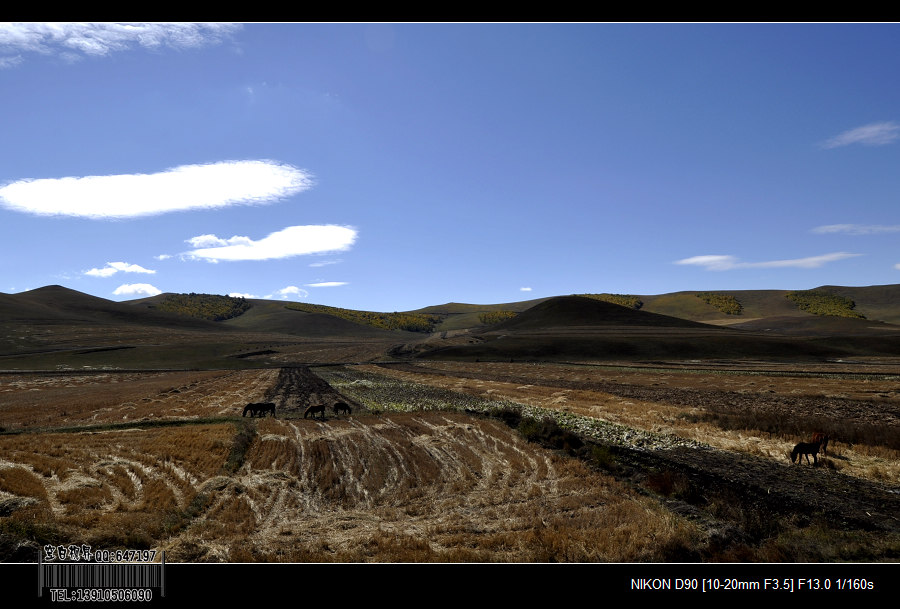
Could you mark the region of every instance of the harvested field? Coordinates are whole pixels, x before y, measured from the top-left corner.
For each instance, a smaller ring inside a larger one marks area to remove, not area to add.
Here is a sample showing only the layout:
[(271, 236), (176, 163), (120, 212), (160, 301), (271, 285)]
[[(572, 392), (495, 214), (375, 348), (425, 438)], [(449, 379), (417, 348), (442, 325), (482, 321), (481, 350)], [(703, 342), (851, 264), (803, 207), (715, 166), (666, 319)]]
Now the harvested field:
[[(545, 364), (426, 362), (234, 371), (128, 372), (81, 374), (4, 374), (0, 382), (0, 551), (5, 559), (29, 560), (42, 543), (88, 543), (96, 546), (164, 549), (170, 562), (464, 562), (879, 561), (895, 559), (900, 551), (898, 457), (894, 442), (898, 380), (884, 369), (830, 378), (820, 370), (699, 369)], [(852, 443), (838, 432), (819, 468), (791, 464), (786, 454), (798, 438), (831, 422), (861, 435)], [(277, 418), (241, 418), (243, 405), (263, 400), (277, 403)], [(306, 407), (326, 405), (324, 419), (303, 419)], [(351, 406), (351, 414), (336, 414), (331, 407), (341, 400)], [(870, 435), (866, 426), (878, 421), (887, 433)]]
[[(575, 460), (547, 452), (501, 423), (456, 412), (373, 414), (302, 367), (268, 371), (7, 376), (4, 388), (13, 397), (0, 412), (12, 429), (0, 437), (0, 546), (12, 557), (26, 557), (42, 543), (86, 543), (93, 546), (166, 549), (169, 561), (317, 561), (632, 561), (665, 560), (687, 551), (694, 544), (695, 527), (651, 501)], [(306, 404), (332, 404), (340, 398), (352, 403), (353, 415), (329, 416), (323, 421), (302, 419)], [(279, 419), (237, 419), (244, 402), (270, 398), (279, 402)], [(123, 400), (141, 404), (141, 393), (150, 393), (153, 411), (130, 408), (128, 420), (119, 414)], [(155, 413), (184, 400), (185, 411), (162, 420)], [(67, 426), (65, 431), (50, 430), (53, 417)], [(41, 413), (41, 428), (32, 427), (35, 410)], [(223, 416), (233, 422), (202, 423)], [(99, 409), (89, 398), (107, 399)], [(57, 401), (66, 394), (65, 408)]]
[(477, 420), (462, 414), (427, 412), (324, 421), (263, 419), (242, 468), (231, 478), (213, 480), (216, 492), (205, 517), (165, 543), (172, 560), (297, 562), (570, 561), (666, 560), (666, 554), (690, 545), (692, 526), (625, 488), (610, 478), (591, 471), (578, 462), (546, 453), (497, 421)]
[(238, 371), (122, 372), (0, 374), (0, 427), (6, 430), (19, 430), (40, 427), (58, 427), (144, 421), (180, 420), (239, 414), (245, 403), (260, 401), (277, 376), (278, 370), (242, 370)]

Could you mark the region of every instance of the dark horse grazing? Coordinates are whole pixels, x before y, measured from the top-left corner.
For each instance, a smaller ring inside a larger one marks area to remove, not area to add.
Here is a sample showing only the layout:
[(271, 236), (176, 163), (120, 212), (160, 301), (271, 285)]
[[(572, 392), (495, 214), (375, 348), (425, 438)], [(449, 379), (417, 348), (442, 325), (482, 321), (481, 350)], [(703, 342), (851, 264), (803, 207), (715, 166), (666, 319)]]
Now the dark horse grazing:
[(829, 440), (830, 439), (828, 435), (820, 432), (817, 432), (812, 435), (811, 442), (814, 443), (818, 442), (822, 444), (821, 445), (822, 454), (825, 455), (828, 453), (826, 451)]
[(316, 413), (320, 413), (322, 419), (326, 419), (325, 410), (325, 405), (317, 405), (315, 406), (310, 406), (305, 410), (304, 415), (305, 420), (311, 413), (313, 416), (315, 418)]
[(809, 465), (809, 455), (813, 455), (813, 464), (817, 466), (817, 455), (821, 442), (806, 443), (802, 442), (795, 446), (791, 454), (791, 459), (792, 463), (796, 461), (799, 464), (805, 454), (807, 462)]
[(333, 405), (333, 409), (336, 416), (340, 412), (344, 412), (349, 415), (352, 411), (349, 405), (343, 402), (338, 402)]
[(274, 418), (276, 415), (276, 407), (274, 403), (248, 403), (243, 410), (242, 416), (247, 416), (248, 412), (252, 418), (252, 416), (265, 416), (270, 413)]

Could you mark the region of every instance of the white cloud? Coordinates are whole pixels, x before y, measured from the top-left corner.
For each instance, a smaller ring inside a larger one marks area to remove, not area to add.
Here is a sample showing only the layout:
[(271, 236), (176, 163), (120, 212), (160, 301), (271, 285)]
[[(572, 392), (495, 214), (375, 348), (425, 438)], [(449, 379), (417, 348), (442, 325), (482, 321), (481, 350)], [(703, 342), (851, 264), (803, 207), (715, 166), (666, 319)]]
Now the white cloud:
[(675, 262), (675, 264), (686, 265), (694, 265), (706, 267), (709, 270), (726, 270), (731, 268), (735, 268), (737, 259), (733, 256), (727, 255), (701, 255), (680, 260)]
[(900, 270), (900, 263), (896, 264), (894, 266), (895, 269)]
[(900, 232), (900, 225), (872, 225), (850, 224), (836, 224), (820, 226), (812, 229), (812, 232), (821, 234), (836, 233), (842, 233), (858, 235), (885, 233)]
[(296, 286), (288, 286), (280, 290), (277, 290), (274, 294), (270, 294), (262, 297), (266, 299), (271, 299), (277, 296), (283, 299), (286, 299), (291, 296), (302, 298), (308, 297), (309, 293), (305, 290)]
[(168, 254), (162, 254), (160, 255), (154, 256), (155, 259), (160, 261), (172, 258), (172, 256)]
[(866, 125), (846, 131), (826, 141), (823, 145), (824, 148), (829, 149), (853, 144), (874, 145), (885, 145), (894, 141), (900, 137), (900, 123), (892, 121), (874, 123)]
[(688, 265), (694, 265), (704, 267), (708, 270), (720, 271), (743, 268), (777, 268), (781, 267), (804, 268), (817, 268), (827, 263), (861, 255), (859, 254), (838, 252), (827, 254), (797, 259), (780, 260), (759, 262), (739, 262), (736, 257), (728, 255), (702, 255), (675, 261), (675, 264)]
[(186, 242), (197, 248), (201, 248), (222, 247), (230, 245), (249, 245), (253, 243), (248, 237), (234, 236), (229, 239), (222, 239), (213, 234), (207, 234), (189, 238)]
[(295, 194), (312, 186), (311, 174), (289, 165), (266, 160), (227, 161), (198, 165), (184, 165), (153, 174), (134, 174), (18, 180), (0, 187), (0, 205), (12, 210), (39, 215), (64, 215), (97, 219), (138, 217), (191, 209), (209, 209), (235, 205), (263, 204)]
[(20, 64), (25, 60), (20, 56), (9, 56), (7, 57), (0, 57), (0, 69), (4, 69), (9, 68), (16, 66)]
[(120, 272), (144, 273), (151, 274), (155, 274), (156, 270), (150, 270), (135, 264), (131, 264), (124, 262), (108, 262), (106, 266), (102, 268), (93, 268), (85, 272), (85, 275), (100, 277), (108, 277)]
[(321, 267), (334, 264), (337, 264), (343, 261), (339, 260), (329, 260), (327, 261), (322, 261), (308, 264), (309, 267)]
[(141, 283), (137, 283), (135, 284), (124, 284), (118, 287), (113, 293), (115, 295), (139, 295), (154, 296), (162, 293), (163, 292), (151, 284)]
[(356, 241), (357, 231), (350, 227), (330, 225), (313, 225), (311, 226), (292, 226), (272, 233), (256, 242), (247, 237), (236, 236), (226, 240), (220, 239), (214, 235), (204, 235), (188, 240), (189, 244), (195, 240), (205, 243), (217, 243), (215, 247), (206, 247), (190, 251), (186, 255), (212, 260), (268, 260), (331, 251), (347, 250)]
[(236, 298), (254, 299), (258, 297), (257, 296), (247, 293), (232, 292), (228, 294), (228, 296)]
[(305, 284), (306, 287), (337, 287), (349, 284), (346, 282), (332, 281), (330, 282), (321, 282), (315, 283)]
[(527, 292), (533, 291), (531, 287), (522, 287), (521, 286), (520, 291)]
[[(87, 56), (103, 56), (115, 51), (127, 50), (137, 45), (150, 49), (169, 47), (177, 49), (192, 48), (221, 42), (224, 38), (241, 28), (241, 24), (210, 23), (78, 23), (26, 22), (22, 23), (0, 23), (0, 53), (21, 52), (49, 55), (57, 54), (68, 60), (77, 60)], [(21, 55), (0, 58), (0, 68), (22, 62)]]

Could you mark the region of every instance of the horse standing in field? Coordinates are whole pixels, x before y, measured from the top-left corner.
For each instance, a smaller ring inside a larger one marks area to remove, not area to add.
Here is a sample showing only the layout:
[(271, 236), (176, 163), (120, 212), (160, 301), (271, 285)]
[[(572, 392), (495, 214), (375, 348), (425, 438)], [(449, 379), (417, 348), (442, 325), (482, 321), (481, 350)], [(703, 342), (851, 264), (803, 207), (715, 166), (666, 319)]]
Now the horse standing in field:
[(352, 411), (350, 406), (344, 402), (338, 402), (333, 405), (333, 409), (336, 416), (341, 412), (345, 412), (346, 414), (350, 415)]
[(827, 446), (830, 438), (827, 434), (821, 432), (817, 432), (812, 435), (811, 442), (814, 443), (818, 442), (822, 444), (821, 445), (822, 454), (826, 455)]
[(248, 403), (243, 410), (242, 417), (248, 416), (248, 412), (251, 417), (256, 416), (265, 416), (270, 413), (274, 418), (276, 415), (276, 407), (274, 403)]
[(326, 418), (325, 409), (325, 405), (312, 405), (307, 408), (304, 413), (304, 419), (306, 419), (311, 413), (314, 419), (316, 414), (316, 413), (320, 413), (323, 420)]
[(807, 463), (809, 464), (809, 455), (813, 455), (813, 465), (817, 465), (817, 456), (821, 443), (819, 442), (806, 443), (802, 442), (795, 446), (791, 454), (791, 461), (800, 464), (804, 455), (806, 456)]

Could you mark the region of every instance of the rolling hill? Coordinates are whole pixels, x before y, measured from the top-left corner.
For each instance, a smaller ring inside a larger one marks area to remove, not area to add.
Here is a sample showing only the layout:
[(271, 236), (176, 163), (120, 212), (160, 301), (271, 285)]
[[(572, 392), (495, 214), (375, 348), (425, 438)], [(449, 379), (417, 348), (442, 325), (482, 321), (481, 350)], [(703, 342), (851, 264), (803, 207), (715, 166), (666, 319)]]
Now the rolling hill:
[[(322, 354), (339, 344), (349, 359), (355, 346), (366, 345), (367, 357), (424, 357), (477, 359), (650, 359), (759, 357), (764, 358), (816, 358), (900, 355), (900, 326), (886, 322), (900, 320), (900, 285), (859, 287), (823, 286), (816, 290), (850, 299), (866, 320), (824, 316), (804, 312), (786, 296), (787, 289), (719, 292), (740, 303), (741, 315), (727, 315), (691, 291), (640, 297), (643, 307), (636, 309), (582, 296), (562, 296), (491, 305), (449, 303), (409, 312), (439, 315), (444, 319), (433, 334), (380, 329), (326, 314), (289, 310), (283, 301), (252, 300), (250, 308), (236, 317), (218, 322), (158, 310), (157, 305), (166, 295), (123, 302), (109, 301), (60, 286), (50, 286), (16, 294), (0, 294), (0, 368), (105, 367), (159, 367), (264, 365), (268, 361), (304, 363), (317, 348)], [(510, 310), (518, 315), (494, 326), (479, 321), (479, 313)], [(253, 355), (278, 354), (276, 359), (241, 360)]]

